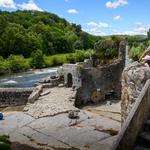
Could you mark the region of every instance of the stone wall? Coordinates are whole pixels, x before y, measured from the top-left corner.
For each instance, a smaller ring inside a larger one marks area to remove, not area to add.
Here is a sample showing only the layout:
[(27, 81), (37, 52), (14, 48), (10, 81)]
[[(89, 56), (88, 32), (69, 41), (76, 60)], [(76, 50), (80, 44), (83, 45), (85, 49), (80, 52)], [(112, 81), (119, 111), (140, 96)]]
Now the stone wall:
[(27, 104), (28, 100), (28, 98), (34, 89), (35, 88), (0, 88), (0, 107), (16, 106), (25, 105)]
[(136, 101), (144, 86), (147, 80), (150, 79), (150, 68), (146, 67), (143, 66), (143, 64), (135, 62), (134, 63), (128, 64), (125, 68), (122, 74), (122, 97), (121, 106), (122, 120), (122, 124), (124, 123), (127, 117), (131, 111), (132, 108)]
[[(111, 150), (133, 150), (134, 146), (136, 145), (137, 139), (140, 133), (143, 131), (145, 123), (149, 117), (150, 115), (150, 80), (147, 80), (147, 81), (135, 102), (135, 103), (131, 110), (126, 119), (122, 125), (122, 127), (119, 133), (116, 137), (112, 146), (110, 149)], [(133, 69), (131, 66), (131, 70)], [(128, 67), (130, 68), (129, 65)], [(149, 69), (150, 71), (150, 68)]]
[(93, 92), (99, 90), (101, 94), (102, 97), (101, 100), (104, 100), (108, 98), (117, 97), (121, 97), (121, 83), (120, 79), (122, 74), (122, 72), (124, 65), (124, 60), (116, 60), (114, 63), (107, 66), (95, 67), (90, 68), (86, 68), (81, 70), (82, 85), (83, 86), (78, 89), (77, 98), (78, 103), (82, 102), (83, 100), (85, 104), (87, 101), (91, 101), (91, 96)]

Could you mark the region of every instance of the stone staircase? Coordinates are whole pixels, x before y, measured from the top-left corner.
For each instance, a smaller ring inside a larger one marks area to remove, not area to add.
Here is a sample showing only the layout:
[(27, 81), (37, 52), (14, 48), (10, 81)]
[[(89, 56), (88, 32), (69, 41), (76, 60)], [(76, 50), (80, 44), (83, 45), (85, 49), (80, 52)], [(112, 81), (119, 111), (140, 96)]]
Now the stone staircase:
[(139, 135), (136, 146), (133, 150), (150, 150), (150, 119), (146, 121), (148, 122), (145, 123), (145, 127), (143, 132)]

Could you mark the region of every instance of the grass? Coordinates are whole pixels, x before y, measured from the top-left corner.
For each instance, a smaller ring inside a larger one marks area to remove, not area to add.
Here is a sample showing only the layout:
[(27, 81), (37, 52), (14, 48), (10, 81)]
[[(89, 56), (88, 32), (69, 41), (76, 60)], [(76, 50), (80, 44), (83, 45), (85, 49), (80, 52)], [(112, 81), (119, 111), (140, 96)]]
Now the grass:
[(4, 135), (0, 136), (0, 142), (5, 142), (1, 144), (0, 145), (0, 150), (10, 150), (11, 148), (10, 147), (10, 143), (7, 139), (8, 137)]

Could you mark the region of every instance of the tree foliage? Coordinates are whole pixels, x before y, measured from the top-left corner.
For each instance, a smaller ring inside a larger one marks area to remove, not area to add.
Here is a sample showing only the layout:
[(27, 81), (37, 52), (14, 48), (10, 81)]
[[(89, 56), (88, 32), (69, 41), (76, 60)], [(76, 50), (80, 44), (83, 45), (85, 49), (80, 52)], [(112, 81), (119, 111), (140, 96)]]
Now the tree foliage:
[(131, 37), (130, 36), (127, 40), (128, 44), (130, 47), (131, 49), (133, 45), (133, 43), (137, 42), (135, 43), (139, 42), (139, 38), (135, 36)]
[(75, 47), (76, 48), (78, 47), (82, 48), (80, 41), (82, 42), (83, 47), (85, 50), (90, 48), (93, 49), (95, 43), (101, 39), (103, 38), (99, 36), (94, 36), (87, 33), (81, 30), (81, 25), (78, 25), (74, 23), (70, 23), (68, 22), (63, 18), (61, 18), (54, 14), (46, 12), (42, 12), (36, 11), (32, 15), (32, 11), (22, 10), (24, 11), (18, 10), (17, 11), (11, 12), (4, 11), (0, 11), (0, 56), (2, 56), (6, 59), (10, 54), (17, 55), (21, 55), (27, 58), (38, 49), (42, 50), (42, 53), (48, 55), (56, 54), (61, 53), (68, 53), (73, 52)]

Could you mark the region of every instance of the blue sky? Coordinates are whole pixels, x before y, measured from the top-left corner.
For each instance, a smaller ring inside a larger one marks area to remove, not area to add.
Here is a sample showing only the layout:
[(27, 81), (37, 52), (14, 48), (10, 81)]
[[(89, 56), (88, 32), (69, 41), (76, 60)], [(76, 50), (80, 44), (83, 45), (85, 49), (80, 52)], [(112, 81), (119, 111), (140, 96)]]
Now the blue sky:
[(149, 12), (150, 0), (0, 0), (0, 8), (1, 10), (12, 11), (19, 10), (17, 9), (24, 10), (24, 9), (31, 10), (45, 11), (50, 12), (56, 14), (60, 17), (64, 18), (69, 22), (73, 22), (82, 26), (82, 30), (94, 35), (98, 35), (103, 36), (103, 35), (122, 34), (133, 35), (142, 34), (147, 35), (147, 31), (149, 30), (150, 26), (150, 17)]

